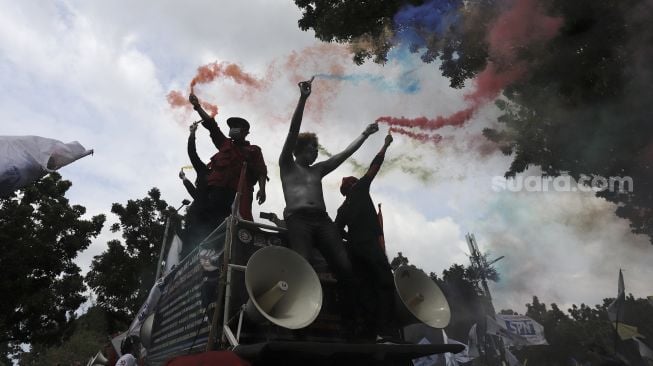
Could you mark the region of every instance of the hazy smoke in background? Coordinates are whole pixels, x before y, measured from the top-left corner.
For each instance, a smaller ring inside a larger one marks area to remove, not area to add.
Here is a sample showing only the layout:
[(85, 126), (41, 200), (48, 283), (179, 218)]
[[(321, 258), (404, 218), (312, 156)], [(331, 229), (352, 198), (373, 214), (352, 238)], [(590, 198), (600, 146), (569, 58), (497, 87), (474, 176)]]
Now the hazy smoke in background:
[[(379, 117), (377, 121), (393, 126), (412, 127), (422, 130), (436, 130), (446, 126), (460, 127), (474, 116), (478, 109), (497, 98), (506, 87), (523, 78), (529, 70), (528, 63), (520, 59), (517, 51), (537, 43), (545, 43), (557, 34), (562, 24), (562, 19), (546, 15), (535, 0), (516, 0), (500, 14), (487, 28), (489, 53), (487, 65), (473, 80), (473, 89), (464, 96), (470, 106), (449, 116), (407, 118), (403, 117), (399, 118), (388, 116)], [(398, 42), (407, 42), (414, 45), (425, 45), (430, 31), (433, 37), (452, 29), (451, 25), (459, 21), (461, 2), (444, 2), (432, 1), (419, 7), (410, 6), (399, 12), (395, 17), (395, 22), (399, 23)], [(425, 133), (415, 133), (413, 137), (419, 141), (434, 141), (427, 138)]]
[[(382, 176), (394, 170), (398, 170), (406, 174), (413, 176), (423, 183), (427, 183), (431, 181), (435, 173), (435, 171), (424, 166), (421, 157), (404, 154), (394, 157), (387, 157), (392, 154), (387, 154), (386, 158), (378, 175)], [(369, 168), (369, 164), (362, 164), (351, 157), (345, 161), (352, 167), (354, 175), (361, 177), (366, 173)], [(318, 145), (318, 152), (329, 158), (334, 155), (322, 145)]]

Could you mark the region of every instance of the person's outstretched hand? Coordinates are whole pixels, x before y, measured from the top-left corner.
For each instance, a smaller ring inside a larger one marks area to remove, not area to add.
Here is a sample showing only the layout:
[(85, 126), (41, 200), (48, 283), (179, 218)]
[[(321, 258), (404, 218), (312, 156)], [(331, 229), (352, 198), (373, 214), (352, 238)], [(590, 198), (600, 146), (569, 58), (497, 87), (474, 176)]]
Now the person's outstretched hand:
[(311, 93), (312, 86), (312, 82), (314, 79), (314, 75), (310, 80), (299, 82), (298, 85), (300, 89), (301, 96), (308, 97)]
[(375, 122), (376, 123), (372, 123), (367, 126), (363, 133), (364, 135), (369, 136), (379, 130), (378, 124)]
[(259, 190), (257, 193), (256, 197), (258, 201), (259, 205), (260, 205), (265, 202), (266, 198), (266, 194), (265, 190), (263, 190), (259, 189)]
[(388, 146), (393, 142), (393, 137), (390, 133), (389, 131), (385, 138), (385, 145)]

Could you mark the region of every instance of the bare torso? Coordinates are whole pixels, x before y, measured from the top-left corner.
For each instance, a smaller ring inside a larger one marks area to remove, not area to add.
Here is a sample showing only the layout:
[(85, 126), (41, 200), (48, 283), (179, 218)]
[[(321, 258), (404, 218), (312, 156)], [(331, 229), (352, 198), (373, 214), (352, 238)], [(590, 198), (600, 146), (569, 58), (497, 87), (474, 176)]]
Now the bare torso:
[(303, 209), (314, 209), (326, 211), (326, 208), (323, 196), (322, 183), (322, 170), (319, 163), (311, 166), (302, 166), (293, 161), (293, 162), (280, 167), (280, 172), (283, 191), (286, 204), (285, 213), (291, 213)]

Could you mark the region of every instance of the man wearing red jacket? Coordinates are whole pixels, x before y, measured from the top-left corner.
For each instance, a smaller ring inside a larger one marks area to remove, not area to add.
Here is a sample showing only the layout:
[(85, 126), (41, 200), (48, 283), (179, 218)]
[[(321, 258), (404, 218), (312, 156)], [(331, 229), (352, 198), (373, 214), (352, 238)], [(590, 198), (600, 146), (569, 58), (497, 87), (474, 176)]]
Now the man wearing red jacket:
[(220, 221), (230, 214), (230, 208), (238, 188), (238, 183), (243, 162), (247, 162), (246, 185), (241, 197), (240, 208), (240, 215), (243, 219), (253, 221), (251, 206), (253, 199), (253, 189), (258, 181), (259, 189), (256, 196), (260, 205), (266, 200), (265, 186), (267, 177), (267, 170), (260, 147), (250, 144), (245, 138), (249, 133), (249, 123), (245, 119), (238, 117), (227, 118), (227, 124), (230, 128), (228, 137), (223, 134), (214, 118), (204, 111), (195, 95), (191, 93), (189, 100), (202, 119), (202, 125), (210, 132), (210, 136), (214, 144), (219, 151), (211, 159), (211, 172), (207, 179), (209, 201), (215, 208)]

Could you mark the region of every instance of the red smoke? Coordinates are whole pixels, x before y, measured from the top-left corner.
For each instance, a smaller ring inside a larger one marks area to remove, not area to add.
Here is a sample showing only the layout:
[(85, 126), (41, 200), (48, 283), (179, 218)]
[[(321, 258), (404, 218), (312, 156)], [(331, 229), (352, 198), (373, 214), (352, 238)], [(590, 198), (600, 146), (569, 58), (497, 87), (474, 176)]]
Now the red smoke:
[[(301, 81), (308, 79), (313, 75), (320, 73), (327, 73), (331, 75), (343, 75), (345, 69), (344, 65), (351, 63), (351, 57), (347, 48), (341, 45), (330, 43), (323, 43), (318, 45), (305, 48), (298, 52), (292, 52), (286, 59), (282, 65), (284, 78), (289, 78), (291, 82), (295, 84)], [(319, 121), (322, 117), (330, 104), (336, 97), (340, 87), (340, 82), (327, 80), (319, 79), (313, 82), (313, 92), (310, 99), (310, 106), (305, 113), (310, 119)], [(294, 103), (289, 109), (294, 108)]]
[[(470, 103), (468, 107), (447, 117), (440, 116), (434, 119), (423, 117), (413, 119), (388, 117), (380, 117), (376, 121), (387, 123), (392, 126), (415, 127), (425, 130), (436, 130), (446, 126), (460, 127), (472, 117), (482, 106), (498, 97), (504, 88), (522, 79), (526, 76), (529, 66), (525, 61), (519, 60), (517, 50), (539, 43), (546, 42), (555, 37), (563, 23), (562, 18), (547, 16), (535, 0), (514, 0), (509, 8), (498, 16), (488, 29), (488, 46), (489, 59), (484, 70), (477, 75), (473, 82), (474, 89), (465, 95), (465, 99)], [(419, 140), (423, 134), (416, 133), (414, 138)]]
[(211, 82), (220, 77), (226, 78), (230, 78), (236, 83), (244, 85), (248, 87), (259, 88), (261, 87), (261, 82), (249, 74), (245, 72), (236, 64), (221, 62), (223, 63), (213, 62), (199, 67), (197, 71), (197, 75), (193, 78), (190, 85), (191, 93), (194, 93), (194, 88), (197, 83), (204, 84)]
[(501, 14), (491, 26), (489, 30), (488, 43), (490, 47), (489, 52), (491, 57), (498, 58), (508, 61), (517, 59), (516, 51), (520, 49), (539, 42), (545, 42), (556, 36), (563, 23), (562, 18), (546, 16), (536, 0), (515, 0), (511, 8)]
[[(204, 84), (209, 83), (219, 78), (230, 78), (238, 84), (244, 85), (249, 88), (260, 89), (263, 83), (242, 70), (238, 65), (224, 62), (220, 63), (214, 62), (199, 67), (196, 75), (192, 80), (190, 84), (190, 92), (194, 94), (194, 89), (197, 84)], [(190, 109), (191, 105), (187, 97), (184, 97), (183, 93), (179, 91), (173, 90), (167, 96), (167, 100), (171, 107), (176, 108), (186, 108)], [(201, 106), (213, 117), (218, 114), (218, 106), (200, 99)]]
[(173, 107), (179, 108), (180, 107), (190, 107), (190, 102), (189, 104), (188, 98), (184, 97), (182, 93), (179, 91), (173, 90), (168, 93), (167, 97), (166, 98), (169, 104)]
[(420, 117), (412, 119), (402, 117), (400, 118), (385, 116), (377, 118), (376, 122), (387, 123), (393, 127), (397, 126), (408, 127), (415, 127), (426, 130), (435, 130), (445, 126), (461, 126), (466, 121), (470, 119), (475, 110), (473, 108), (469, 108), (457, 112), (452, 115), (445, 118), (440, 116), (434, 119), (429, 119), (425, 117)]
[[(345, 46), (330, 44), (321, 44), (293, 52), (282, 59), (269, 64), (262, 78), (258, 78), (244, 71), (236, 64), (225, 62), (214, 62), (198, 67), (196, 76), (190, 82), (190, 92), (195, 93), (195, 86), (211, 83), (220, 79), (229, 79), (244, 88), (246, 98), (258, 103), (254, 98), (261, 97), (260, 93), (268, 86), (278, 79), (288, 80), (293, 84), (308, 79), (314, 74), (327, 72), (336, 75), (344, 74), (344, 65), (350, 62), (350, 56)], [(313, 83), (314, 92), (310, 102), (311, 106), (306, 113), (314, 120), (320, 120), (328, 105), (337, 95), (339, 83), (321, 80)], [(187, 108), (190, 113), (191, 106), (184, 92), (173, 90), (167, 96), (167, 100), (172, 108)], [(218, 111), (218, 107), (200, 99), (201, 104), (208, 113), (216, 115)], [(270, 119), (278, 119), (286, 121), (288, 116), (284, 113), (282, 117), (271, 114)], [(293, 110), (294, 103), (283, 110)], [(271, 98), (266, 98), (264, 105)]]
[[(171, 107), (176, 108), (187, 108), (190, 112), (191, 105), (187, 98), (179, 91), (174, 90), (169, 92), (166, 98)], [(213, 117), (217, 116), (218, 110), (218, 106), (205, 101), (200, 100), (201, 105), (207, 112), (207, 113)]]

